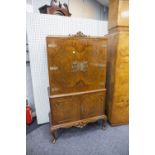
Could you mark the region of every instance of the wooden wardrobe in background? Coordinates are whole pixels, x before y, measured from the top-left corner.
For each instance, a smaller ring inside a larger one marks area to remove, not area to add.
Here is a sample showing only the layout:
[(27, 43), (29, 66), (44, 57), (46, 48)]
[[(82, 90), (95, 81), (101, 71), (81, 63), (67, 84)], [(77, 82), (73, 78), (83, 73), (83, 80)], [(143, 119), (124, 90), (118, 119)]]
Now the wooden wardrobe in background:
[(108, 38), (108, 55), (107, 76), (107, 82), (106, 86), (107, 90), (107, 113), (109, 122), (113, 125), (127, 124), (129, 120), (129, 67), (129, 21), (128, 17), (129, 11), (128, 0), (110, 0), (109, 3), (109, 16), (108, 27), (109, 31)]

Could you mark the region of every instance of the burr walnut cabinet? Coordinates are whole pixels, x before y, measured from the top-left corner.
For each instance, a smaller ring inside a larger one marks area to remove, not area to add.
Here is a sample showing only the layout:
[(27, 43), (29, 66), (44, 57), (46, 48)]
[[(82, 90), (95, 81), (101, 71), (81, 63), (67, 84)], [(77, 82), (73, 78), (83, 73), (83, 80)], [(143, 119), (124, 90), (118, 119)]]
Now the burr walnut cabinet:
[(128, 115), (129, 107), (129, 34), (129, 30), (128, 7), (128, 0), (110, 0), (109, 3), (109, 22), (108, 29), (109, 27), (108, 42), (108, 55), (107, 76), (107, 81), (106, 85), (107, 89), (107, 113), (109, 122), (113, 125), (127, 124), (129, 120), (129, 113)]
[(74, 126), (77, 127), (81, 127), (85, 126), (88, 122), (94, 122), (101, 119), (104, 127), (106, 119), (105, 110), (105, 97), (106, 91), (105, 87), (106, 75), (107, 39), (104, 37), (93, 37), (87, 36), (80, 32), (75, 35), (69, 36), (48, 36), (47, 39), (48, 63), (49, 80), (50, 88), (49, 94), (50, 106), (50, 110), (51, 130), (53, 138), (53, 143), (57, 142), (56, 141), (56, 130), (60, 128), (66, 128)]

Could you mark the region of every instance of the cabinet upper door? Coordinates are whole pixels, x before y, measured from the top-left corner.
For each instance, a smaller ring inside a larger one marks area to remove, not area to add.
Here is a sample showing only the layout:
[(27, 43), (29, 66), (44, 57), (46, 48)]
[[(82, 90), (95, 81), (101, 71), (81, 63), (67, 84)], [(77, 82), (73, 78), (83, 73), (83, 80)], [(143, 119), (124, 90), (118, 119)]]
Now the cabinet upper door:
[(50, 89), (51, 87), (50, 93), (51, 95), (67, 93), (71, 93), (75, 92), (92, 90), (97, 89), (103, 88), (105, 87), (106, 67), (106, 47), (107, 43), (105, 38), (89, 38), (83, 37), (85, 38), (77, 37), (47, 37), (48, 60), (49, 75)]

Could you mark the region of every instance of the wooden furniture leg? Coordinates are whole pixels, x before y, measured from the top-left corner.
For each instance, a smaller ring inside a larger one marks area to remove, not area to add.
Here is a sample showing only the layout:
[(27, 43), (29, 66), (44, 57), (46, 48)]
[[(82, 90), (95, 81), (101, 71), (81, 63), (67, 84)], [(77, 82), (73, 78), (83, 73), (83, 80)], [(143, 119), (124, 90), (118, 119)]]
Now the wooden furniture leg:
[(56, 142), (56, 130), (52, 130), (51, 133), (52, 131), (52, 143), (55, 144)]
[(106, 128), (106, 124), (107, 118), (103, 119), (102, 120), (102, 129), (105, 130)]
[[(52, 139), (51, 141), (54, 145), (56, 142), (56, 130), (51, 129)], [(49, 111), (49, 116), (50, 126), (52, 126), (51, 119), (51, 113)]]

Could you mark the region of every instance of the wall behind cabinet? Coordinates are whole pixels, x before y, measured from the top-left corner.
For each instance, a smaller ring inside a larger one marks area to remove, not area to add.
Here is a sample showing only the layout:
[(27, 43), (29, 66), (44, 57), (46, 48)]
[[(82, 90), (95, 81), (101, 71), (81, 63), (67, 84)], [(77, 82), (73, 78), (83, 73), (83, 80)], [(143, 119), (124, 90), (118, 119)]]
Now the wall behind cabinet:
[(46, 40), (46, 36), (49, 35), (63, 35), (74, 34), (78, 31), (81, 31), (87, 35), (96, 36), (102, 36), (106, 34), (107, 34), (107, 22), (105, 21), (94, 20), (78, 18), (69, 17), (55, 16), (41, 14), (27, 13), (27, 23), (26, 21), (27, 27), (27, 36), (29, 47), (30, 66), (31, 68), (32, 81), (34, 100), (38, 124), (49, 122), (48, 113), (50, 111), (49, 106), (48, 92), (47, 89), (49, 85), (48, 78), (47, 57)]

